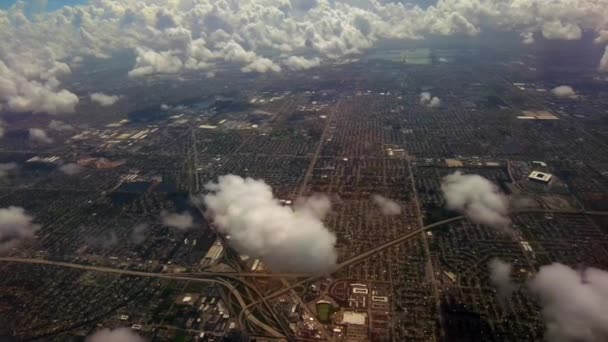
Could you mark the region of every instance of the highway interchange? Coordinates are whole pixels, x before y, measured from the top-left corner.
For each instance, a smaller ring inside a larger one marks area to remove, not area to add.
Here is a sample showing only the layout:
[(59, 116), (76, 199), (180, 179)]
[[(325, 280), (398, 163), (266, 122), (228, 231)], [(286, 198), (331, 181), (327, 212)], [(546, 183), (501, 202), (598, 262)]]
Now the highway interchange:
[[(236, 298), (241, 308), (239, 320), (242, 327), (245, 316), (252, 323), (262, 329), (272, 337), (278, 338), (286, 337), (273, 327), (259, 320), (251, 311), (253, 307), (270, 299), (275, 298), (328, 274), (322, 274), (312, 275), (291, 273), (211, 272), (181, 273), (177, 274), (139, 271), (124, 269), (80, 264), (33, 258), (9, 257), (0, 257), (0, 262), (32, 264), (54, 266), (95, 272), (142, 277), (209, 283), (223, 286)], [(431, 224), (409, 232), (367, 251), (343, 261), (332, 270), (336, 272), (347, 267), (358, 263), (371, 256), (408, 240), (416, 237), (425, 232), (445, 225), (463, 220), (465, 216), (458, 216)], [(264, 295), (244, 279), (256, 277), (263, 278), (294, 278), (303, 279), (290, 285), (286, 281), (284, 288)], [(521, 209), (513, 213), (533, 213), (576, 214), (608, 216), (608, 212), (583, 211), (534, 209)], [(248, 304), (237, 289), (228, 280), (236, 281), (243, 284), (253, 290), (259, 298)]]

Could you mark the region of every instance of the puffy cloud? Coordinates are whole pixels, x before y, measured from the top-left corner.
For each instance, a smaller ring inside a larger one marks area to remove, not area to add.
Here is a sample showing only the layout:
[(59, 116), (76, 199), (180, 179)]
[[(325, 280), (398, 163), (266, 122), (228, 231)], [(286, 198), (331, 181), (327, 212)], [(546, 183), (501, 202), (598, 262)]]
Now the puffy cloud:
[(608, 272), (593, 268), (588, 268), (582, 271), (575, 270), (563, 264), (556, 263), (539, 268), (539, 272), (529, 284), (530, 290), (539, 297), (542, 308), (542, 314), (546, 326), (545, 339), (549, 341), (561, 342), (578, 341), (599, 342), (608, 340)]
[(441, 105), (441, 101), (438, 97), (434, 96), (436, 97), (431, 96), (431, 93), (427, 92), (422, 92), (420, 95), (420, 103), (425, 106), (433, 108), (435, 107), (439, 107)]
[(98, 236), (94, 237), (90, 237), (86, 240), (88, 244), (94, 247), (99, 248), (107, 249), (115, 245), (119, 242), (117, 234), (113, 231), (109, 231), (111, 232), (104, 233)]
[(372, 199), (375, 204), (379, 207), (384, 215), (390, 216), (399, 215), (401, 212), (401, 207), (397, 202), (380, 195), (376, 194), (372, 195)]
[(134, 226), (131, 233), (131, 240), (136, 244), (140, 244), (145, 241), (147, 233), (148, 233), (149, 229), (149, 225), (145, 223), (141, 223)]
[(312, 215), (316, 217), (320, 220), (323, 221), (331, 209), (331, 203), (330, 199), (326, 196), (322, 194), (316, 194), (309, 197), (301, 197), (297, 199), (294, 205), (295, 211), (302, 213), (306, 213)]
[(32, 141), (36, 143), (44, 144), (48, 144), (53, 143), (53, 139), (48, 136), (46, 132), (42, 129), (36, 128), (30, 128), (29, 131), (29, 137), (30, 141)]
[(543, 24), (542, 29), (542, 33), (544, 38), (552, 40), (579, 40), (582, 36), (582, 30), (578, 25), (570, 23), (563, 23), (560, 21), (551, 21)]
[(572, 87), (567, 85), (563, 85), (553, 88), (551, 91), (555, 96), (560, 97), (576, 98), (577, 97), (576, 93)]
[(98, 92), (90, 94), (90, 99), (94, 102), (104, 107), (113, 105), (114, 104), (121, 98), (121, 96), (115, 95), (108, 95), (103, 93)]
[(69, 131), (74, 130), (74, 126), (70, 125), (58, 120), (53, 120), (49, 123), (48, 128), (55, 131)]
[(7, 208), (0, 208), (0, 253), (3, 253), (19, 244), (23, 239), (33, 238), (35, 233), (40, 227), (39, 225), (33, 223), (33, 217), (26, 214), (24, 209), (20, 207), (11, 206)]
[(534, 35), (534, 33), (530, 32), (525, 32), (520, 35), (522, 39), (522, 43), (527, 45), (534, 44), (535, 40)]
[(10, 171), (12, 171), (16, 169), (18, 165), (14, 162), (10, 162), (8, 163), (0, 163), (0, 178), (6, 177)]
[(60, 89), (58, 78), (72, 72), (67, 64), (56, 61), (56, 55), (48, 48), (37, 51), (23, 51), (19, 48), (15, 51), (11, 51), (11, 46), (2, 46), (0, 50), (0, 109), (18, 112), (46, 113), (50, 114), (73, 113), (79, 100), (76, 95), (65, 89)]
[(129, 328), (119, 328), (112, 330), (108, 329), (104, 329), (100, 330), (89, 336), (85, 340), (85, 342), (145, 342), (146, 340), (138, 335)]
[(67, 175), (74, 175), (78, 174), (83, 171), (83, 169), (80, 165), (73, 163), (69, 163), (61, 166), (59, 168), (60, 171)]
[(0, 12), (0, 92), (0, 107), (15, 112), (45, 112), (57, 114), (74, 111), (79, 98), (63, 86), (62, 79), (71, 72), (66, 61), (78, 66), (85, 57), (107, 58), (114, 52), (129, 49), (135, 52), (134, 68), (128, 74), (133, 77), (155, 74), (170, 74), (196, 70), (208, 71), (215, 67), (235, 66), (246, 72), (279, 72), (282, 66), (297, 70), (314, 67), (321, 58), (337, 59), (372, 48), (378, 41), (423, 39), (427, 35), (475, 35), (485, 30), (503, 30), (526, 34), (523, 41), (530, 41), (531, 32), (541, 32), (547, 39), (579, 39), (583, 31), (594, 31), (600, 35), (608, 29), (605, 17), (606, 0), (588, 0), (575, 3), (571, 0), (548, 1), (544, 0), (514, 1), (492, 0), (482, 1), (460, 0), (443, 0), (424, 8), (403, 1), (289, 0), (242, 0), (236, 5), (225, 0), (155, 0), (145, 1), (123, 0), (96, 0), (80, 6), (69, 7), (31, 17), (32, 7), (21, 2), (8, 11)]
[(512, 294), (517, 288), (517, 285), (511, 280), (512, 265), (497, 258), (493, 258), (489, 263), (488, 266), (490, 270), (490, 282), (496, 287), (499, 300), (503, 301), (509, 298)]
[(309, 69), (320, 66), (320, 59), (317, 57), (310, 59), (298, 56), (292, 56), (283, 61), (283, 64), (292, 70), (296, 71)]
[(510, 224), (508, 204), (508, 198), (490, 181), (478, 175), (467, 175), (458, 171), (445, 177), (442, 182), (441, 187), (446, 203), (446, 208), (458, 211), (464, 214), (473, 222), (507, 230)]
[(170, 213), (164, 210), (161, 213), (161, 218), (163, 225), (181, 230), (187, 230), (194, 227), (194, 220), (192, 216), (189, 212), (177, 213)]
[(604, 30), (600, 30), (602, 31), (598, 32), (598, 36), (594, 39), (594, 43), (599, 44), (603, 44), (608, 43), (608, 29)]
[(338, 259), (335, 249), (336, 237), (324, 226), (322, 219), (329, 210), (329, 201), (325, 196), (319, 195), (306, 199), (299, 199), (294, 207), (284, 206), (274, 197), (270, 186), (263, 181), (231, 175), (220, 176), (217, 183), (209, 183), (204, 187), (211, 192), (203, 196), (202, 200), (206, 206), (208, 214), (219, 231), (230, 236), (230, 242), (238, 252), (260, 259), (274, 271), (308, 272), (313, 273), (330, 271)]
[(281, 72), (281, 67), (273, 62), (273, 61), (267, 58), (256, 58), (253, 62), (240, 69), (244, 72), (253, 72), (264, 73), (270, 71), (277, 72)]
[(135, 68), (129, 72), (129, 76), (133, 77), (150, 75), (155, 74), (166, 74), (177, 73), (182, 69), (183, 65), (181, 60), (170, 52), (157, 52), (153, 50), (145, 48), (137, 48), (136, 51), (137, 55)]
[(599, 70), (604, 72), (608, 72), (608, 46), (606, 46), (605, 51), (601, 59), (599, 67)]

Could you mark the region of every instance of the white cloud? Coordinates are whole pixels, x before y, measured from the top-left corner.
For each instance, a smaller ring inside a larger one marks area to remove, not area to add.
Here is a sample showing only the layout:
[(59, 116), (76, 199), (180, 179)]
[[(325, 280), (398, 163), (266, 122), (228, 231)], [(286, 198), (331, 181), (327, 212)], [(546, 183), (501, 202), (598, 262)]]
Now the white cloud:
[(438, 97), (434, 97), (428, 92), (422, 92), (420, 95), (420, 103), (423, 105), (431, 108), (438, 107), (441, 105), (441, 101)]
[(598, 32), (598, 36), (594, 39), (594, 43), (599, 44), (603, 44), (608, 43), (608, 29), (604, 29), (606, 30), (600, 30), (602, 31)]
[(522, 39), (522, 43), (527, 45), (534, 44), (535, 41), (534, 34), (533, 32), (525, 32), (520, 35)]
[(10, 171), (13, 171), (17, 169), (18, 165), (14, 162), (10, 162), (8, 163), (0, 163), (0, 178), (6, 177)]
[(103, 93), (98, 92), (90, 94), (90, 99), (101, 106), (105, 107), (110, 106), (116, 103), (121, 97), (122, 96), (114, 95), (108, 95)]
[(33, 223), (33, 217), (26, 214), (24, 209), (20, 207), (11, 206), (7, 208), (0, 208), (0, 254), (18, 245), (22, 240), (26, 239), (33, 238), (35, 233), (40, 227), (39, 225)]
[(563, 85), (553, 88), (551, 91), (555, 96), (564, 98), (566, 97), (571, 98), (575, 98), (577, 97), (576, 93), (572, 87), (567, 85)]
[(446, 201), (446, 208), (458, 211), (464, 214), (473, 222), (507, 230), (510, 224), (508, 204), (508, 198), (490, 181), (478, 175), (464, 175), (458, 171), (445, 177), (442, 182), (441, 188)]
[(138, 47), (136, 50), (137, 56), (135, 68), (129, 72), (129, 76), (134, 77), (156, 74), (170, 74), (179, 72), (182, 68), (183, 64), (181, 60), (170, 52), (157, 52), (150, 49)]
[(372, 195), (372, 199), (376, 205), (380, 208), (383, 214), (389, 216), (399, 215), (401, 212), (401, 206), (394, 201), (378, 194)]
[(194, 221), (192, 216), (188, 211), (181, 213), (170, 213), (164, 210), (161, 213), (161, 218), (163, 225), (181, 230), (187, 230), (194, 227)]
[(517, 288), (517, 285), (512, 281), (511, 277), (512, 269), (512, 265), (497, 258), (493, 258), (489, 263), (488, 266), (490, 270), (490, 282), (496, 287), (499, 300), (503, 301), (509, 298), (512, 294)]
[(218, 183), (208, 183), (205, 188), (211, 192), (203, 197), (203, 201), (206, 206), (208, 214), (219, 231), (230, 236), (230, 243), (241, 253), (260, 259), (274, 271), (308, 272), (313, 273), (330, 271), (336, 262), (337, 256), (334, 246), (337, 238), (324, 226), (322, 219), (329, 211), (329, 200), (324, 196), (318, 195), (308, 199), (300, 199), (294, 207), (284, 206), (273, 196), (271, 187), (263, 181), (231, 175), (219, 177)]
[(48, 144), (53, 143), (53, 139), (48, 136), (46, 132), (42, 129), (36, 128), (30, 128), (29, 131), (29, 137), (30, 141), (31, 141), (42, 144)]
[(115, 245), (119, 242), (117, 234), (113, 230), (102, 234), (95, 237), (88, 237), (86, 240), (88, 245), (98, 248), (107, 249)]
[(131, 240), (136, 244), (140, 244), (145, 241), (145, 240), (147, 236), (146, 236), (150, 228), (148, 224), (144, 223), (142, 223), (134, 226), (131, 233)]
[(257, 58), (252, 62), (240, 69), (244, 72), (253, 72), (264, 73), (270, 71), (277, 72), (281, 72), (281, 67), (268, 58), (262, 58)]
[(283, 64), (292, 70), (296, 71), (309, 69), (312, 68), (320, 66), (320, 59), (317, 57), (310, 59), (305, 58), (300, 56), (291, 56), (282, 62)]
[(606, 0), (587, 0), (574, 3), (570, 0), (549, 1), (545, 0), (514, 1), (492, 0), (482, 1), (460, 0), (445, 0), (424, 8), (406, 2), (326, 0), (244, 0), (233, 6), (224, 0), (156, 0), (144, 1), (122, 0), (96, 0), (81, 6), (66, 7), (61, 10), (42, 14), (33, 19), (28, 8), (22, 4), (0, 14), (0, 92), (0, 107), (15, 112), (43, 112), (55, 114), (73, 112), (79, 99), (61, 83), (71, 71), (66, 62), (78, 65), (90, 56), (105, 58), (120, 50), (134, 50), (136, 59), (129, 75), (135, 77), (156, 74), (172, 74), (195, 70), (213, 71), (228, 64), (245, 72), (280, 72), (281, 65), (297, 70), (316, 66), (319, 59), (337, 59), (372, 48), (378, 41), (422, 39), (430, 34), (449, 35), (463, 34), (475, 35), (486, 30), (502, 30), (525, 34), (524, 41), (530, 41), (530, 32), (541, 32), (547, 39), (579, 39), (583, 31), (595, 31), (600, 37), (608, 28), (605, 14)]
[(100, 330), (89, 336), (85, 340), (85, 342), (145, 342), (146, 340), (138, 335), (129, 328), (119, 328), (112, 330), (108, 329), (104, 329)]
[(599, 70), (604, 72), (608, 72), (608, 46), (606, 46), (605, 51), (601, 59), (599, 67)]
[(84, 170), (83, 169), (80, 165), (73, 163), (69, 163), (61, 166), (59, 168), (60, 171), (67, 175), (75, 175), (80, 173)]
[(56, 55), (48, 48), (37, 51), (22, 51), (18, 48), (14, 51), (10, 51), (10, 47), (0, 47), (0, 105), (3, 109), (18, 112), (46, 113), (50, 114), (73, 113), (79, 100), (76, 95), (65, 89), (60, 89), (58, 78), (71, 72), (67, 64), (56, 61)]
[(329, 198), (325, 195), (321, 194), (316, 194), (309, 197), (302, 197), (297, 199), (294, 205), (295, 211), (299, 213), (305, 213), (314, 216), (321, 221), (324, 220), (327, 215), (331, 210), (331, 202)]
[(582, 30), (578, 25), (570, 23), (563, 23), (560, 21), (551, 21), (543, 24), (542, 29), (542, 33), (544, 38), (551, 40), (579, 40), (582, 36)]
[(55, 131), (69, 131), (74, 130), (74, 126), (70, 125), (58, 120), (53, 120), (49, 123), (48, 128)]
[(545, 339), (554, 342), (582, 341), (593, 342), (608, 341), (608, 272), (593, 268), (588, 268), (582, 271), (575, 270), (565, 265), (555, 263), (540, 268), (538, 273), (529, 285), (531, 291), (539, 297), (542, 308), (542, 313), (546, 326)]

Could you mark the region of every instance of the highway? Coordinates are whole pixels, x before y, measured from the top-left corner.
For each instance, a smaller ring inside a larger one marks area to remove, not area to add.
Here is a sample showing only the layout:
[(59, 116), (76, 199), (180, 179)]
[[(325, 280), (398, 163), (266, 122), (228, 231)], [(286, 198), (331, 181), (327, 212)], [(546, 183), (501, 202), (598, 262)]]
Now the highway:
[[(108, 273), (122, 275), (129, 275), (141, 277), (147, 277), (188, 281), (210, 283), (226, 287), (235, 297), (249, 318), (251, 322), (261, 328), (274, 337), (283, 337), (285, 336), (274, 329), (274, 328), (260, 321), (248, 311), (246, 303), (238, 291), (233, 285), (222, 279), (209, 279), (172, 274), (146, 272), (112, 268), (69, 263), (40, 259), (35, 259), (11, 257), (0, 257), (0, 262), (9, 262), (33, 264), (56, 266), (95, 272)], [(223, 273), (217, 273), (216, 276), (223, 276)]]
[[(456, 217), (440, 221), (409, 232), (393, 240), (389, 241), (370, 250), (348, 259), (338, 264), (332, 273), (333, 273), (343, 268), (357, 263), (379, 252), (415, 237), (424, 232), (443, 225), (464, 220), (465, 216), (458, 216)], [(512, 212), (512, 214), (533, 213), (571, 214), (580, 214), (602, 216), (608, 216), (608, 212), (596, 211), (574, 210), (558, 210), (536, 209), (523, 209)], [(321, 277), (326, 276), (326, 274), (321, 275), (313, 275), (288, 287), (274, 292), (264, 297), (263, 299), (267, 300), (281, 295), (291, 290), (308, 282), (313, 281)], [(250, 307), (260, 302), (258, 301), (248, 305)]]
[[(95, 272), (158, 278), (211, 283), (222, 285), (229, 289), (242, 307), (238, 320), (242, 322), (243, 314), (253, 323), (274, 337), (279, 338), (286, 337), (272, 327), (260, 321), (248, 310), (263, 301), (277, 297), (306, 283), (328, 275), (326, 274), (316, 275), (292, 274), (250, 273), (228, 272), (204, 272), (185, 274), (156, 273), (78, 264), (41, 259), (10, 257), (0, 257), (0, 262), (10, 262), (56, 266)], [(306, 277), (305, 279), (264, 296), (260, 296), (258, 300), (247, 305), (236, 288), (225, 280), (200, 278), (200, 276), (213, 277), (224, 277), (239, 281), (239, 277), (275, 277), (279, 278), (292, 277)], [(365, 252), (343, 261), (334, 268), (332, 273), (336, 272), (341, 269), (357, 263), (375, 254), (413, 238), (427, 231), (443, 225), (464, 220), (465, 216), (458, 216), (431, 224), (404, 234), (397, 238), (382, 244)], [(608, 216), (608, 212), (576, 210), (523, 209), (516, 211), (512, 214), (533, 213), (576, 214)]]

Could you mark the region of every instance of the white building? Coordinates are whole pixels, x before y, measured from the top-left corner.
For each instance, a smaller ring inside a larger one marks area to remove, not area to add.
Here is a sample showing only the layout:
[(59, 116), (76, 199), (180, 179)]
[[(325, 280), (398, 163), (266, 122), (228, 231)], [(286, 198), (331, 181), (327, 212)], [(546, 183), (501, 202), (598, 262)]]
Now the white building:
[(550, 182), (553, 176), (552, 174), (537, 171), (533, 171), (528, 177), (528, 179), (546, 184)]

